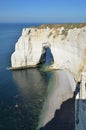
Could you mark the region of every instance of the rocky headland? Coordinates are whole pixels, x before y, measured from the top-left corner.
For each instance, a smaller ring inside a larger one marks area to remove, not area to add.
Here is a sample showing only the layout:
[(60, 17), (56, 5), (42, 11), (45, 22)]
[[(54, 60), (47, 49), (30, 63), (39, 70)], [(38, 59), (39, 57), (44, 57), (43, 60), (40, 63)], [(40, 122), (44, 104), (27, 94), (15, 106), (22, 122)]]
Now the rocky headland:
[(81, 73), (86, 70), (86, 25), (85, 23), (82, 23), (78, 24), (47, 24), (36, 27), (25, 28), (23, 29), (21, 37), (20, 37), (15, 45), (15, 50), (12, 55), (11, 58), (11, 62), (12, 68), (26, 68), (30, 66), (36, 66), (39, 62), (40, 58), (43, 53), (43, 47), (48, 46), (51, 50), (52, 54), (54, 58), (54, 62), (51, 67), (51, 69), (60, 69), (67, 70), (71, 72), (75, 80), (80, 80)]

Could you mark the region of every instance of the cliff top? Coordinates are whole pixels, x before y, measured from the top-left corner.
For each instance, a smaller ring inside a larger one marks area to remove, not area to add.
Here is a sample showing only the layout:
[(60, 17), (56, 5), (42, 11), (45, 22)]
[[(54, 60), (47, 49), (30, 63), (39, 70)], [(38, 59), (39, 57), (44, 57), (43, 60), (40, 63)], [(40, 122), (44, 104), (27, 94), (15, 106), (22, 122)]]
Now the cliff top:
[(50, 29), (55, 28), (56, 29), (62, 27), (64, 27), (64, 29), (70, 29), (77, 28), (81, 28), (85, 26), (86, 26), (86, 23), (70, 23), (68, 24), (43, 24), (39, 26), (38, 26), (34, 28), (43, 29), (49, 27)]

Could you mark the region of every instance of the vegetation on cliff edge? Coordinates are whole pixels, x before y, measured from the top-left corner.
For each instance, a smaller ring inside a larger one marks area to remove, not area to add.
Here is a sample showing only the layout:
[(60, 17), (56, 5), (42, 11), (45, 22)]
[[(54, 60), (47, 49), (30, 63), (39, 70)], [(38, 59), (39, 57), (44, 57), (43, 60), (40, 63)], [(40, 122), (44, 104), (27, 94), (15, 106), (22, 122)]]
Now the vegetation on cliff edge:
[(64, 27), (64, 29), (70, 29), (77, 28), (81, 28), (85, 26), (86, 26), (86, 23), (71, 23), (67, 24), (43, 24), (37, 27), (37, 28), (42, 29), (49, 27), (50, 29), (55, 28), (56, 29), (62, 27)]

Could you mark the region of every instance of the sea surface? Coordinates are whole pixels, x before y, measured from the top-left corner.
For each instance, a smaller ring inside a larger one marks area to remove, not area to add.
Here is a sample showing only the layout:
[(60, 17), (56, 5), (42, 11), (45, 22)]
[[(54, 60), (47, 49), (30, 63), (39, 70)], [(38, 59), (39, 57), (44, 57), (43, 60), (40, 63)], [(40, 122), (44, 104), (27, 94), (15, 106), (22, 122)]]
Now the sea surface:
[[(14, 23), (16, 24), (10, 23), (1, 23), (0, 26), (0, 130), (36, 130), (36, 128), (40, 129), (41, 130), (55, 130), (59, 129), (60, 130), (74, 130), (74, 100), (72, 97), (73, 95), (71, 87), (69, 82), (65, 82), (65, 74), (61, 71), (46, 72), (42, 72), (38, 69), (33, 69), (19, 70), (13, 71), (6, 69), (11, 66), (11, 55), (14, 51), (15, 49), (15, 45), (19, 37), (21, 36), (22, 30), (24, 28), (32, 26), (36, 26), (40, 25), (40, 23), (36, 24), (32, 24), (24, 23), (26, 24), (20, 23)], [(60, 106), (62, 102), (64, 102), (61, 108), (60, 110)], [(68, 114), (67, 108), (71, 110), (69, 112)], [(63, 85), (61, 84), (62, 82), (62, 76), (63, 78)], [(64, 105), (67, 103), (64, 101), (67, 101), (68, 105)], [(67, 95), (67, 97), (64, 96)], [(64, 90), (66, 91), (61, 91)], [(58, 104), (57, 106), (55, 105)]]
[(40, 24), (26, 24), (28, 23), (22, 24), (17, 23), (15, 24), (9, 24), (11, 23), (3, 24), (4, 23), (0, 24), (0, 130), (35, 130), (38, 122), (38, 116), (40, 112), (41, 105), (43, 101), (44, 95), (46, 88), (48, 79), (46, 79), (46, 74), (41, 74), (39, 70), (35, 69), (16, 71), (14, 72), (6, 69), (6, 68), (11, 66), (11, 55), (14, 51), (15, 47), (15, 44), (20, 36), (22, 32), (22, 29), (28, 27), (35, 25), (36, 26)]

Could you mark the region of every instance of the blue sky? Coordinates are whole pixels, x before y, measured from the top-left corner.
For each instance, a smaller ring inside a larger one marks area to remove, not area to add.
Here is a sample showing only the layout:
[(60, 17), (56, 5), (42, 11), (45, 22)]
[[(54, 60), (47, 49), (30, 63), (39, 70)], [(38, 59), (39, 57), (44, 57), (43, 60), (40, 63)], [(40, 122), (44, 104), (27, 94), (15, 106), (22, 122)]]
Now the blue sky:
[(76, 22), (86, 22), (86, 0), (0, 0), (0, 22), (26, 22), (30, 23), (31, 22), (35, 23), (38, 22), (53, 23)]

